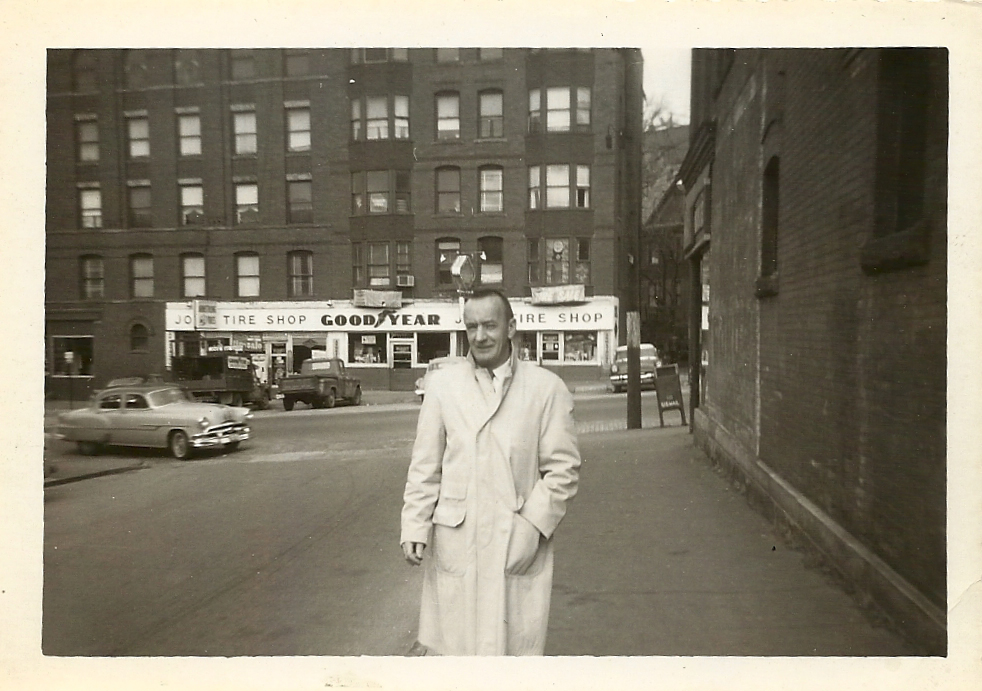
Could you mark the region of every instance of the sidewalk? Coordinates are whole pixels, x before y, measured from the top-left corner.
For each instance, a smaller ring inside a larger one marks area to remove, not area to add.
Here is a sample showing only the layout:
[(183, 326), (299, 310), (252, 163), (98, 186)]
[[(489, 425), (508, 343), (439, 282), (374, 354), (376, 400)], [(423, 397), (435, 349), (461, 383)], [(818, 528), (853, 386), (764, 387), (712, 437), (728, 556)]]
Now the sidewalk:
[(877, 624), (877, 614), (860, 609), (819, 567), (810, 565), (808, 557), (784, 544), (767, 521), (750, 507), (745, 498), (713, 472), (684, 426), (593, 434), (581, 438), (582, 466), (580, 489), (556, 535), (556, 569), (546, 655), (630, 655), (883, 656), (919, 654), (891, 631)]

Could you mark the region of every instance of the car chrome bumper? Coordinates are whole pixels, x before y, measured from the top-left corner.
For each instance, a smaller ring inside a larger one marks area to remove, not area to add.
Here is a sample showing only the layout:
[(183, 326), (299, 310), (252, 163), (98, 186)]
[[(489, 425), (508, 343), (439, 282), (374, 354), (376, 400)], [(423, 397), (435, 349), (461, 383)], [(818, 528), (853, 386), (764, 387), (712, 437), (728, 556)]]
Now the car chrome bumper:
[(230, 426), (223, 426), (209, 429), (201, 433), (192, 436), (190, 441), (193, 448), (207, 448), (216, 447), (248, 440), (250, 437), (250, 429), (247, 425), (241, 424)]
[[(625, 373), (616, 374), (610, 375), (610, 381), (612, 385), (619, 386), (627, 386), (628, 375)], [(654, 373), (646, 372), (648, 373), (641, 373), (640, 378), (641, 384), (653, 385), (655, 381), (655, 377)]]

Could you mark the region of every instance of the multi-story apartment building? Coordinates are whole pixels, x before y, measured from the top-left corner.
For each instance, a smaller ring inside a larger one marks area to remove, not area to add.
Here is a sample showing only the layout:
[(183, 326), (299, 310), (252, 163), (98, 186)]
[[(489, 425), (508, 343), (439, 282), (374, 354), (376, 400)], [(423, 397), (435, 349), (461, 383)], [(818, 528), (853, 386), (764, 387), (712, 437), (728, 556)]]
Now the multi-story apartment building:
[(466, 350), (452, 266), (465, 253), (479, 266), (480, 284), (499, 287), (511, 300), (519, 321), (519, 353), (574, 379), (596, 377), (615, 347), (626, 260), (620, 255), (638, 219), (640, 202), (627, 183), (640, 157), (640, 51), (631, 49), (364, 49), (163, 50), (52, 50), (48, 56), (46, 258), (46, 390), (50, 396), (80, 395), (116, 376), (165, 372), (173, 355), (229, 348), (249, 354), (266, 381), (297, 368), (316, 349), (336, 354), (355, 367), (368, 387), (407, 387), (429, 359)]

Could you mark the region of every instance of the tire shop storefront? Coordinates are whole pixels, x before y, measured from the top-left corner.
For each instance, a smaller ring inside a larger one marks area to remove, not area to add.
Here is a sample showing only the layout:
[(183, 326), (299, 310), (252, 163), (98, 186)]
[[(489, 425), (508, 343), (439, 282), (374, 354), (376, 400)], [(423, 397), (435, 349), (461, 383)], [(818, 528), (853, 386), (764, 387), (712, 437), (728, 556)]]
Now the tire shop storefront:
[[(232, 302), (192, 300), (166, 303), (166, 369), (170, 369), (171, 357), (221, 351), (236, 351), (251, 357), (261, 381), (275, 385), (281, 376), (298, 371), (315, 350), (343, 360), (367, 389), (410, 390), (430, 359), (450, 355), (466, 356), (467, 344), (458, 300), (417, 300), (399, 307), (358, 307), (350, 301), (312, 302)], [(602, 377), (616, 346), (617, 298), (601, 295), (576, 304), (538, 305), (527, 299), (510, 299), (519, 329), (515, 344), (521, 358), (539, 362), (569, 381), (590, 381)]]

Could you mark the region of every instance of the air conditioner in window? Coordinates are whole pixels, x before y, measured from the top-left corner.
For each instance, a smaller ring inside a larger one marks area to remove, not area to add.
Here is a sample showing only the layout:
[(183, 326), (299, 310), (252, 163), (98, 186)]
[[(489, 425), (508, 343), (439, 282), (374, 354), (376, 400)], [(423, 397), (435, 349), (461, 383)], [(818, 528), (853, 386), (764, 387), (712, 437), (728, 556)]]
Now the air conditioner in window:
[(415, 279), (414, 275), (397, 275), (396, 279), (396, 283), (397, 287), (414, 287)]

